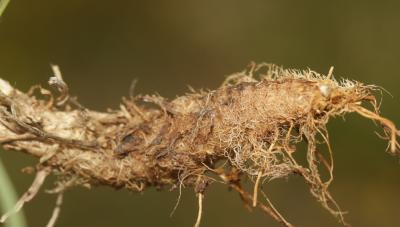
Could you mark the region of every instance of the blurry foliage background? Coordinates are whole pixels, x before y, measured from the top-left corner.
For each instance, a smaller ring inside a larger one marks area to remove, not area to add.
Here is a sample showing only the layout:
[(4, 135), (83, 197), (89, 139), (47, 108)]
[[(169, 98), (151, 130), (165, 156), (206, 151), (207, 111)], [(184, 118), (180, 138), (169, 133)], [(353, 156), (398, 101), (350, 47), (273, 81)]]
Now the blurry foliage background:
[[(236, 1), (227, 0), (211, 1), (105, 1), (83, 0), (56, 1), (52, 0), (34, 1), (12, 1), (0, 22), (0, 76), (24, 91), (37, 82), (45, 86), (51, 73), (49, 63), (59, 64), (72, 91), (85, 106), (99, 110), (118, 107), (121, 96), (127, 95), (130, 83), (135, 78), (140, 79), (136, 91), (140, 93), (157, 93), (172, 98), (187, 91), (186, 84), (198, 88), (216, 88), (228, 74), (241, 70), (252, 60), (259, 62), (265, 61), (289, 67), (304, 69), (308, 67), (325, 74), (331, 65), (335, 66), (334, 75), (380, 85), (390, 91), (394, 98), (385, 94), (381, 112), (400, 126), (399, 62), (400, 58), (400, 1)], [(332, 193), (344, 210), (348, 210), (347, 220), (355, 226), (400, 226), (399, 212), (400, 208), (400, 167), (398, 159), (385, 153), (386, 142), (379, 139), (373, 132), (379, 129), (372, 122), (351, 114), (345, 120), (335, 119), (329, 124), (331, 140), (335, 154), (335, 180), (331, 188)], [(178, 192), (147, 190), (143, 193), (132, 193), (125, 190), (117, 191), (104, 187), (90, 189), (76, 188), (66, 193), (58, 227), (73, 226), (95, 227), (112, 226), (193, 226), (197, 211), (196, 199), (191, 189), (185, 191), (175, 215), (168, 218), (177, 198)], [(311, 197), (305, 184), (298, 177), (290, 177), (289, 181), (279, 180), (263, 186), (274, 204), (288, 220), (300, 226), (339, 226), (336, 221)], [(269, 217), (258, 211), (250, 213), (244, 208), (237, 194), (228, 191), (226, 187), (215, 184), (208, 189), (205, 199), (202, 226), (280, 226)], [(18, 152), (1, 151), (0, 154), (20, 195), (30, 184), (34, 176), (20, 173), (20, 169), (37, 161)], [(44, 226), (51, 214), (56, 196), (42, 193), (24, 208), (30, 226)]]

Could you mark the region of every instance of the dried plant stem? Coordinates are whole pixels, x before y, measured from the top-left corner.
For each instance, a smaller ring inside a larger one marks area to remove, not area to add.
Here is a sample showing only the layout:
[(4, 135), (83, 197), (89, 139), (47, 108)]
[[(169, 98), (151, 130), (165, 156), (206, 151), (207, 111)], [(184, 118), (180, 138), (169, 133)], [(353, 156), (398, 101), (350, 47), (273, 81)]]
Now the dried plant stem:
[[(99, 112), (87, 109), (68, 93), (69, 89), (57, 66), (52, 66), (55, 75), (49, 79), (49, 84), (58, 91), (58, 96), (37, 85), (28, 93), (21, 92), (0, 78), (0, 143), (4, 148), (19, 150), (39, 158), (36, 178), (32, 186), (19, 201), (12, 213), (18, 210), (37, 193), (47, 174), (56, 173), (58, 177), (55, 192), (63, 192), (65, 188), (80, 185), (84, 186), (105, 185), (116, 188), (126, 188), (133, 191), (142, 191), (149, 187), (164, 188), (193, 187), (199, 199), (199, 213), (196, 225), (200, 223), (202, 211), (202, 201), (206, 187), (211, 183), (216, 182), (215, 177), (222, 177), (223, 183), (238, 191), (247, 208), (257, 206), (276, 220), (286, 226), (291, 226), (278, 212), (267, 199), (269, 207), (257, 201), (261, 178), (267, 180), (287, 177), (293, 174), (299, 174), (309, 186), (311, 194), (319, 201), (321, 205), (345, 224), (342, 211), (327, 189), (333, 180), (333, 152), (330, 146), (326, 125), (330, 118), (355, 111), (364, 117), (380, 122), (384, 129), (392, 153), (398, 153), (400, 147), (397, 138), (399, 133), (393, 122), (379, 115), (379, 109), (372, 93), (377, 87), (347, 80), (339, 82), (334, 79), (332, 67), (327, 76), (311, 71), (290, 70), (267, 64), (251, 64), (248, 69), (228, 77), (220, 87), (212, 91), (194, 91), (170, 101), (157, 95), (132, 95), (123, 99), (120, 109), (107, 112)], [(301, 141), (307, 142), (307, 149), (304, 153), (307, 163), (301, 166), (293, 154)], [(256, 179), (252, 196), (240, 187), (240, 176)], [(325, 166), (331, 176), (326, 181), (321, 178), (320, 165)], [(328, 158), (320, 146), (317, 136), (321, 136), (327, 148)], [(361, 106), (370, 102), (374, 108), (373, 112)], [(60, 209), (57, 204), (52, 220), (57, 218)], [(35, 89), (39, 89), (41, 96), (33, 96)], [(1, 220), (5, 220), (11, 214), (7, 213)]]

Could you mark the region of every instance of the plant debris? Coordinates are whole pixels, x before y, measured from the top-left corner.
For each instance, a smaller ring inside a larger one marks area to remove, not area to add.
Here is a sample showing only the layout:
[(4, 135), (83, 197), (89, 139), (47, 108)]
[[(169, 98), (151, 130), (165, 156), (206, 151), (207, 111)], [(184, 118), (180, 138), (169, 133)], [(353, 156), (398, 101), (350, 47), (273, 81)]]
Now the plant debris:
[[(119, 110), (99, 112), (86, 109), (70, 96), (68, 86), (64, 81), (57, 66), (52, 66), (55, 74), (49, 81), (60, 93), (59, 97), (39, 86), (34, 87), (43, 95), (34, 96), (32, 92), (24, 93), (14, 88), (7, 82), (0, 79), (0, 142), (4, 148), (22, 151), (40, 158), (36, 168), (38, 174), (32, 189), (28, 190), (16, 207), (20, 209), (23, 203), (29, 201), (40, 187), (43, 171), (57, 175), (57, 187), (51, 191), (60, 195), (68, 188), (79, 185), (87, 187), (101, 185), (141, 192), (148, 187), (164, 188), (193, 187), (199, 202), (199, 212), (195, 227), (200, 225), (202, 206), (206, 188), (213, 182), (222, 182), (238, 192), (247, 207), (258, 207), (285, 226), (292, 226), (273, 206), (263, 191), (261, 191), (269, 203), (263, 204), (258, 199), (259, 185), (264, 181), (299, 174), (309, 186), (311, 193), (324, 207), (344, 224), (343, 213), (327, 189), (334, 178), (333, 174), (334, 164), (326, 126), (330, 118), (353, 112), (379, 123), (383, 129), (383, 137), (389, 141), (389, 153), (398, 155), (400, 148), (397, 138), (400, 133), (391, 121), (379, 115), (379, 107), (373, 93), (379, 90), (376, 86), (348, 80), (335, 80), (331, 68), (327, 76), (309, 70), (303, 71), (283, 68), (270, 64), (251, 64), (248, 69), (228, 77), (218, 89), (210, 91), (193, 91), (170, 101), (157, 95), (132, 95), (123, 99)], [(303, 154), (308, 162), (303, 165), (293, 156), (300, 141), (307, 143), (307, 151)], [(252, 195), (242, 188), (240, 182), (245, 176), (256, 180)], [(326, 145), (326, 153), (316, 146), (321, 142)], [(54, 215), (58, 217), (61, 195)], [(320, 172), (327, 169), (328, 177)], [(7, 219), (7, 214), (2, 217), (2, 223)]]

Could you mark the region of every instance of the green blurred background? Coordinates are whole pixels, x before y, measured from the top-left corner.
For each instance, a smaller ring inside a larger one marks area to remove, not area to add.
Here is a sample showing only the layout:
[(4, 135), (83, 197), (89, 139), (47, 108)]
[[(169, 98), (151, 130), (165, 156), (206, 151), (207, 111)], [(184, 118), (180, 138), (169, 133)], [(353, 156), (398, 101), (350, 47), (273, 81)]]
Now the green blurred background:
[[(308, 67), (325, 74), (331, 65), (335, 66), (335, 75), (380, 85), (390, 91), (393, 97), (385, 94), (381, 112), (400, 126), (399, 62), (400, 58), (400, 1), (235, 1), (229, 0), (209, 1), (135, 1), (53, 0), (31, 1), (12, 1), (0, 21), (0, 76), (24, 91), (34, 84), (45, 84), (52, 73), (49, 64), (58, 64), (72, 91), (86, 107), (104, 111), (108, 107), (117, 108), (121, 97), (128, 94), (129, 85), (134, 78), (139, 78), (137, 93), (157, 93), (172, 98), (187, 91), (186, 84), (198, 88), (216, 88), (228, 74), (242, 70), (250, 61), (275, 63), (283, 66), (304, 69)], [(331, 140), (335, 154), (335, 180), (331, 188), (332, 193), (344, 210), (348, 210), (347, 220), (355, 226), (400, 226), (400, 160), (385, 153), (386, 144), (373, 133), (379, 129), (370, 121), (352, 114), (344, 119), (335, 119), (329, 125)], [(197, 203), (191, 189), (185, 190), (179, 206), (173, 217), (168, 217), (177, 199), (178, 192), (147, 190), (143, 193), (132, 193), (125, 190), (117, 191), (104, 187), (90, 189), (76, 188), (66, 193), (58, 227), (75, 226), (93, 227), (116, 226), (193, 226), (196, 217)], [(336, 220), (311, 197), (305, 184), (297, 177), (290, 177), (289, 181), (278, 180), (263, 186), (274, 204), (288, 220), (299, 226), (339, 226)], [(259, 211), (247, 212), (237, 194), (216, 183), (208, 189), (205, 199), (202, 226), (281, 226)], [(21, 173), (20, 168), (36, 163), (34, 159), (17, 152), (1, 151), (0, 155), (20, 195), (31, 183), (33, 176)], [(44, 226), (50, 217), (56, 196), (42, 193), (24, 208), (30, 226)], [(45, 188), (52, 187), (51, 181)]]

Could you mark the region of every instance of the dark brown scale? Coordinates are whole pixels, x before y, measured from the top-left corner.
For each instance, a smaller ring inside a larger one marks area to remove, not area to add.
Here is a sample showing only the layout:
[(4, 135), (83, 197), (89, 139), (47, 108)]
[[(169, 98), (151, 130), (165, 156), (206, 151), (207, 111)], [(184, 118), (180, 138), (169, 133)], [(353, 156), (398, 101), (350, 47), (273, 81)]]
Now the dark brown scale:
[(133, 133), (132, 133), (123, 137), (119, 144), (118, 145), (115, 150), (115, 154), (119, 157), (124, 157), (129, 153), (133, 151), (137, 150), (137, 148), (135, 148), (143, 142), (143, 139)]

